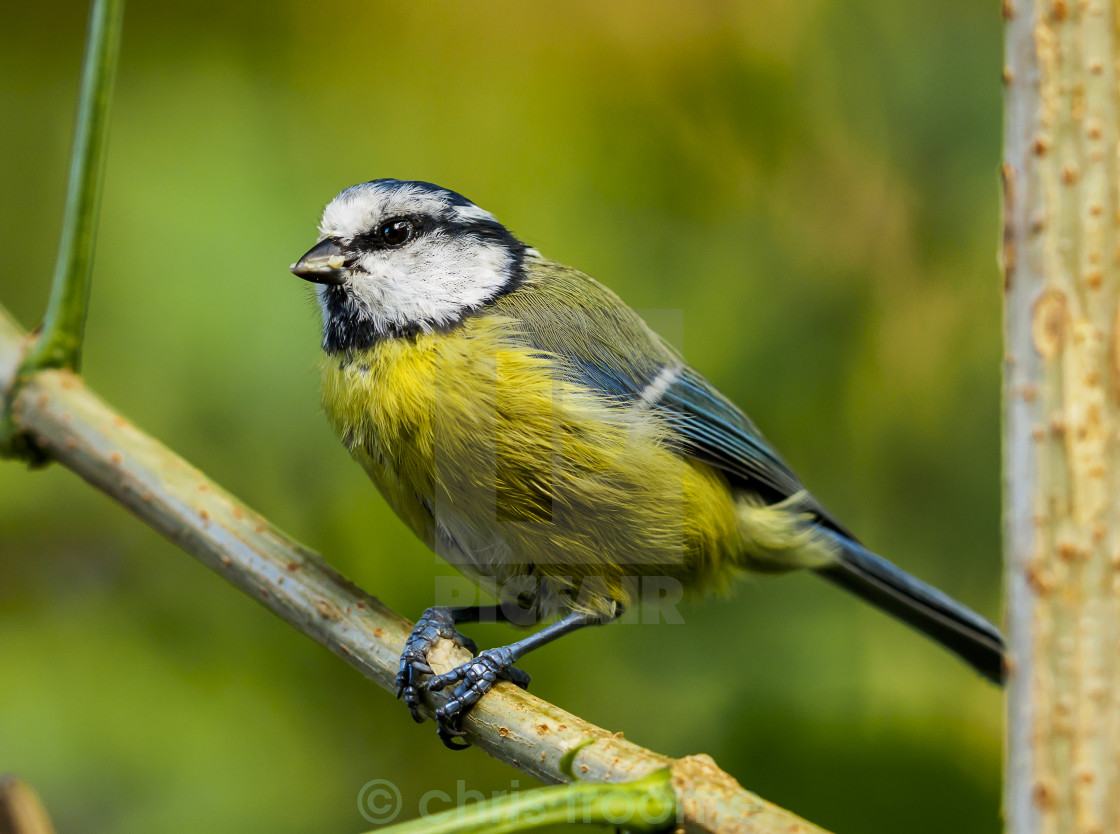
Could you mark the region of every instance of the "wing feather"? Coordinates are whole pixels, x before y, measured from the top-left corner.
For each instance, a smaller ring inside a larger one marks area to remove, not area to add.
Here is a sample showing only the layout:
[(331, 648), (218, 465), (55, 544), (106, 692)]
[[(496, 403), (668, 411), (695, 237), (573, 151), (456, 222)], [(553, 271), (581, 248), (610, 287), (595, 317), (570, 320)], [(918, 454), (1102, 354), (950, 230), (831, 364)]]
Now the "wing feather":
[(689, 365), (629, 307), (605, 287), (579, 271), (543, 260), (532, 263), (524, 286), (494, 302), (499, 311), (515, 319), (533, 347), (557, 359), (566, 378), (597, 391), (621, 407), (643, 407), (659, 410), (677, 435), (681, 453), (720, 469), (734, 486), (755, 493), (770, 503), (801, 494), (804, 508), (826, 525), (851, 538), (851, 534), (806, 491), (799, 478), (747, 416)]

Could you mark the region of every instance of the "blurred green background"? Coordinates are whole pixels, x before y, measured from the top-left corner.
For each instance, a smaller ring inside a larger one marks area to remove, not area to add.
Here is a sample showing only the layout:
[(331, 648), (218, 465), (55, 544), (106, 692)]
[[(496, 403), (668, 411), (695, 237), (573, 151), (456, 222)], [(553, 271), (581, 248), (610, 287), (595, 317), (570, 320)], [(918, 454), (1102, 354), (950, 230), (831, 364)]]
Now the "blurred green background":
[[(318, 322), (309, 289), (286, 269), (313, 242), (320, 209), (343, 186), (381, 176), (432, 180), (467, 194), (548, 255), (600, 277), (635, 307), (677, 318), (688, 358), (752, 415), (822, 500), (872, 547), (995, 619), (999, 619), (999, 300), (996, 261), (1002, 34), (994, 3), (835, 0), (720, 2), (242, 3), (131, 4), (114, 112), (85, 367), (90, 384), (107, 400), (399, 611), (414, 618), (430, 602), (443, 567), (397, 521), (330, 434), (317, 403)], [(491, 792), (530, 787), (532, 781), (476, 750), (452, 755), (395, 700), (214, 576), (59, 466), (31, 474), (11, 463), (0, 468), (0, 768), (20, 773), (40, 790), (61, 831), (363, 831), (356, 794), (372, 778), (395, 780), (408, 818), (426, 790)], [(994, 832), (1000, 828), (1001, 695), (940, 649), (809, 575), (741, 581), (731, 596), (683, 606), (684, 625), (620, 625), (577, 635), (526, 660), (537, 694), (665, 754), (707, 753), (749, 788), (837, 832)], [(87, 7), (62, 1), (6, 5), (0, 44), (0, 247), (5, 259), (0, 300), (28, 327), (43, 311), (59, 226)], [(510, 631), (494, 625), (473, 630), (482, 644), (508, 640)]]

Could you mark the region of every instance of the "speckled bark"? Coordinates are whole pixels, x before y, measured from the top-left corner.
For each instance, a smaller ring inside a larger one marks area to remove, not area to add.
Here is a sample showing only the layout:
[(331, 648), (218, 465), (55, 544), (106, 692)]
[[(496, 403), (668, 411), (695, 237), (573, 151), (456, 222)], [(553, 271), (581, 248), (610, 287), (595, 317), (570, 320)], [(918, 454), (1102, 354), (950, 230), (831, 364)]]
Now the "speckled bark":
[(1006, 0), (1006, 102), (1004, 188), (1005, 375), (1005, 542), (1008, 589), (1009, 685), (1006, 814), (1011, 833), (1120, 831), (1120, 465), (1120, 383), (1117, 317), (1120, 283), (1117, 180), (1118, 163), (1117, 8), (1104, 0)]

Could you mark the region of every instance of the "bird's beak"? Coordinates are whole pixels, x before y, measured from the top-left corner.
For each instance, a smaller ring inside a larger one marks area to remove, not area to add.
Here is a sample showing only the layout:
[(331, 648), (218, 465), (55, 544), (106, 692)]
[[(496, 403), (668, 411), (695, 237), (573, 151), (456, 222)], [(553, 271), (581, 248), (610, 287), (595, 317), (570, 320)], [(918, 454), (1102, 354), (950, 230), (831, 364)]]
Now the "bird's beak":
[(344, 254), (337, 241), (331, 238), (326, 238), (318, 243), (289, 268), (292, 273), (308, 281), (328, 285), (340, 285), (344, 279), (343, 270), (345, 262)]

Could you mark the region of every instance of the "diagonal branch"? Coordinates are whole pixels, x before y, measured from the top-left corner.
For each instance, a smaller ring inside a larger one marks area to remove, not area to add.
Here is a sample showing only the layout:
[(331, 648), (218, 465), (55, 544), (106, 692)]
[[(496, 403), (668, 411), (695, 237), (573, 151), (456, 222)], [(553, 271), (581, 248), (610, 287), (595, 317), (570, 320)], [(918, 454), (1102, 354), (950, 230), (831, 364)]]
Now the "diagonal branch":
[[(130, 424), (87, 389), (79, 376), (65, 369), (38, 372), (22, 384), (11, 409), (17, 429), (27, 433), (45, 453), (132, 511), (137, 517), (297, 629), (321, 643), (385, 689), (393, 691), (399, 655), (411, 624), (338, 574), (315, 553), (297, 543), (164, 446)], [(668, 766), (684, 826), (691, 831), (822, 834), (820, 829), (743, 789), (705, 755), (674, 760), (641, 747), (504, 682), (470, 712), (464, 724), (469, 740), (493, 756), (547, 783), (568, 781), (561, 759), (568, 751), (591, 740), (574, 756), (574, 771), (582, 780), (618, 782), (636, 779)], [(0, 307), (0, 394), (7, 394), (13, 384), (27, 338)], [(444, 641), (448, 653), (442, 666), (449, 668), (469, 656)], [(423, 705), (429, 715), (447, 696), (437, 692)]]

